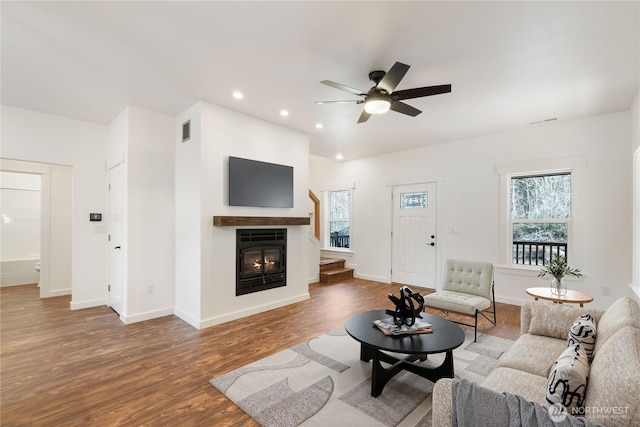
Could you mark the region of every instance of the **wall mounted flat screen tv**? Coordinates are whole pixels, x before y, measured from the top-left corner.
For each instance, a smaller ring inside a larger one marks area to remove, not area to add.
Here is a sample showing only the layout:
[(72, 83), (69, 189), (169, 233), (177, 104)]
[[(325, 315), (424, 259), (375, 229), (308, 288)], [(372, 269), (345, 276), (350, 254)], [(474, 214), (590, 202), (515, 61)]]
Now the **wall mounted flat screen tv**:
[(293, 208), (293, 167), (234, 157), (229, 157), (229, 206), (236, 206)]

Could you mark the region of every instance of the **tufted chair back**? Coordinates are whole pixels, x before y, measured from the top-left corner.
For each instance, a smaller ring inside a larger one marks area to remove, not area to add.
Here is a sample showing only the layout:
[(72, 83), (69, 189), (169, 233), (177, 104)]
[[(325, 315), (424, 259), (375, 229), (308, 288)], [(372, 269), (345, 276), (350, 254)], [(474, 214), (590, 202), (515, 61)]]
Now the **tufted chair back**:
[(491, 291), (493, 280), (493, 264), (485, 262), (481, 262), (450, 259), (446, 261), (445, 278), (444, 276), (443, 290), (472, 294), (491, 299)]

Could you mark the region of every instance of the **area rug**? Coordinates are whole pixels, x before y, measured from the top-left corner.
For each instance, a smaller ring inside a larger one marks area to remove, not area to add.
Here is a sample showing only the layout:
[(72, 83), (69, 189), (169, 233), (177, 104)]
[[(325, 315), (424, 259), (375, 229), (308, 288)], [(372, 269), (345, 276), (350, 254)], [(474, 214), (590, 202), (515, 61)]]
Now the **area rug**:
[[(378, 398), (371, 397), (371, 363), (359, 361), (360, 345), (342, 329), (310, 340), (210, 380), (211, 384), (241, 408), (260, 424), (267, 427), (312, 426), (368, 427), (381, 426), (418, 427), (431, 426), (431, 397), (433, 382), (408, 372), (402, 372), (388, 382)], [(494, 368), (500, 355), (510, 348), (514, 341), (478, 333), (477, 342), (473, 343), (473, 331), (465, 331), (465, 341), (454, 353), (454, 366), (456, 376), (480, 383)], [(440, 365), (445, 355), (429, 355), (428, 360), (421, 363)]]

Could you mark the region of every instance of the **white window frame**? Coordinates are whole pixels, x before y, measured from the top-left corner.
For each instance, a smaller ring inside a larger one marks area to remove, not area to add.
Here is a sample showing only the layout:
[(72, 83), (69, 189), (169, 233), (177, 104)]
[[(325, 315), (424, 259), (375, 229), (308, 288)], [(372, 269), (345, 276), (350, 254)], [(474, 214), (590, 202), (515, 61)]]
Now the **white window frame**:
[[(533, 175), (550, 175), (560, 173), (571, 173), (571, 217), (568, 223), (568, 239), (567, 244), (570, 255), (570, 265), (580, 268), (583, 259), (582, 240), (583, 229), (582, 224), (583, 191), (582, 186), (583, 168), (588, 165), (586, 157), (565, 158), (531, 161), (498, 165), (497, 169), (500, 179), (500, 260), (498, 266), (503, 272), (531, 276), (536, 276), (540, 269), (540, 265), (512, 264), (512, 222), (510, 213), (511, 195), (511, 178)], [(515, 222), (523, 222), (519, 220)]]
[[(355, 183), (341, 183), (339, 184), (332, 184), (322, 188), (324, 206), (323, 213), (322, 230), (323, 228), (322, 237), (323, 246), (322, 250), (327, 251), (353, 253), (354, 251), (354, 224), (353, 220), (354, 202), (354, 195)], [(349, 219), (348, 221), (350, 226), (349, 248), (330, 247), (330, 223), (332, 220), (330, 217), (330, 191), (349, 191), (350, 202)]]

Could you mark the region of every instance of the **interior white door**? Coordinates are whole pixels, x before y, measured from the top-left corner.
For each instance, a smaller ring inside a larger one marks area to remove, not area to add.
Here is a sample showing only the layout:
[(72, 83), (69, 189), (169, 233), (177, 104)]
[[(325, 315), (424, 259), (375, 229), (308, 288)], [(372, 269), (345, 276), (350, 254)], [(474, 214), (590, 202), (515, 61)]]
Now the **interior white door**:
[(116, 312), (121, 313), (123, 302), (123, 252), (122, 248), (123, 232), (123, 217), (124, 213), (123, 198), (123, 187), (122, 164), (119, 164), (110, 169), (109, 192), (110, 201), (109, 206), (109, 259), (110, 263), (109, 268), (109, 290), (108, 294), (109, 304)]
[(436, 246), (437, 242), (436, 229), (436, 183), (431, 183), (393, 186), (392, 263), (391, 279), (396, 283), (432, 288), (436, 288), (435, 280), (436, 276)]

